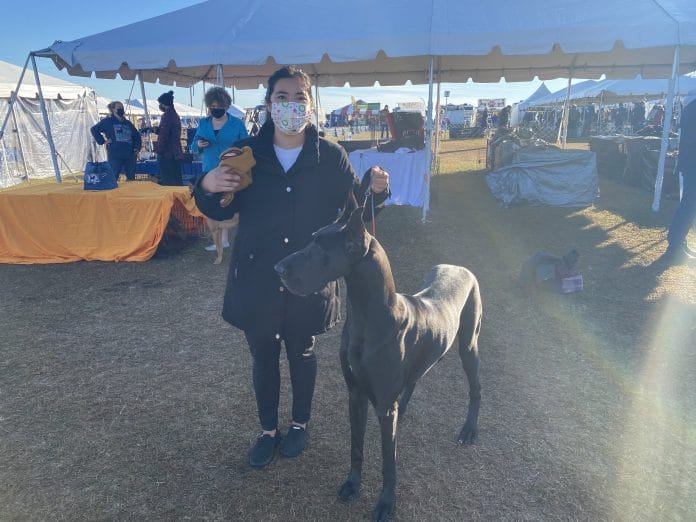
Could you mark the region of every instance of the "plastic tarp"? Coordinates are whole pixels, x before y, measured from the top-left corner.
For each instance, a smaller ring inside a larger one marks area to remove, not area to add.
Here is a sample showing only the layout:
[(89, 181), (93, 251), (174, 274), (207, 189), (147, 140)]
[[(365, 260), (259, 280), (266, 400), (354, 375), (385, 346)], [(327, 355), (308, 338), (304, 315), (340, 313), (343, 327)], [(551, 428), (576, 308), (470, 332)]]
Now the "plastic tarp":
[[(280, 64), (295, 64), (303, 68), (318, 86), (371, 85), (378, 80), (382, 85), (419, 84), (428, 83), (429, 57), (436, 57), (439, 82), (476, 82), (521, 81), (565, 77), (598, 78), (605, 73), (608, 78), (671, 77), (675, 45), (680, 45), (680, 73), (691, 72), (696, 62), (696, 3), (692, 0), (647, 1), (619, 0), (525, 0), (425, 0), (354, 0), (350, 2), (308, 2), (303, 9), (289, 9), (287, 0), (210, 0), (170, 13), (71, 41), (57, 41), (36, 55), (50, 57), (59, 69), (67, 69), (71, 75), (132, 79), (141, 71), (143, 80), (187, 87), (203, 80), (215, 84), (220, 63), (225, 84), (245, 89), (259, 87)], [(357, 13), (371, 13), (353, 24)], [(191, 27), (206, 27), (205, 31), (190, 31)]]
[(539, 147), (529, 146), (517, 150), (513, 155), (512, 164), (490, 172), (486, 177), (487, 184), (492, 193), (505, 207), (522, 204), (567, 207), (589, 206), (599, 194), (596, 157), (593, 152), (574, 150), (564, 150), (553, 147)]
[[(49, 146), (48, 145), (39, 100), (25, 98), (17, 98), (12, 110), (5, 133), (0, 143), (0, 188), (10, 187), (27, 180), (49, 178), (55, 175)], [(47, 99), (46, 105), (53, 138), (58, 155), (58, 162), (63, 174), (77, 173), (83, 170), (89, 148), (92, 141), (90, 129), (99, 119), (93, 92), (73, 99)], [(4, 115), (8, 109), (9, 99), (0, 99), (0, 115)], [(105, 155), (101, 146), (96, 154), (96, 159), (104, 161)]]

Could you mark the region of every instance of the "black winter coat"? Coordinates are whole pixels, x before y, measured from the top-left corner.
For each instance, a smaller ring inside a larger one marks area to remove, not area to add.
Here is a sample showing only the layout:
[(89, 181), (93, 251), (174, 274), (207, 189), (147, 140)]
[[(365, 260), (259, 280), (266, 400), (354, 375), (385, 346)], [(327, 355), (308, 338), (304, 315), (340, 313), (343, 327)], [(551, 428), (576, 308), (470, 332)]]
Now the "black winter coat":
[[(337, 282), (331, 282), (318, 293), (305, 297), (291, 295), (283, 285), (272, 267), (281, 259), (307, 245), (316, 230), (335, 221), (344, 208), (349, 190), (354, 190), (358, 202), (362, 202), (371, 177), (365, 174), (362, 185), (355, 175), (345, 151), (339, 146), (319, 137), (314, 126), (307, 127), (305, 143), (296, 162), (286, 174), (276, 156), (273, 145), (273, 122), (266, 122), (258, 136), (237, 142), (237, 146), (251, 146), (256, 162), (252, 172), (253, 184), (238, 193), (227, 208), (219, 207), (220, 194), (206, 194), (198, 183), (194, 192), (198, 208), (207, 216), (216, 220), (228, 219), (239, 213), (239, 226), (234, 245), (224, 299), (223, 318), (231, 324), (254, 336), (309, 336), (326, 331), (338, 321), (340, 301)], [(379, 208), (388, 197), (386, 192), (375, 196), (375, 205)]]

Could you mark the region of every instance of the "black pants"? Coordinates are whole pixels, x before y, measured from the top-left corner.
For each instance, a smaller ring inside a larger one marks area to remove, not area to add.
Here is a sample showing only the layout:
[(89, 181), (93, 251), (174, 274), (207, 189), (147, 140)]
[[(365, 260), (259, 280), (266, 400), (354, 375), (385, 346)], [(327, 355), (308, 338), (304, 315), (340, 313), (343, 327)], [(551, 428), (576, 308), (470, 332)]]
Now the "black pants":
[(159, 157), (159, 165), (160, 185), (173, 186), (182, 186), (183, 184), (181, 162), (173, 158)]
[(696, 216), (696, 169), (692, 169), (686, 172), (682, 172), (683, 180), (683, 188), (682, 197), (678, 206), (672, 218), (668, 232), (668, 238), (669, 248), (673, 250), (679, 249), (686, 240), (687, 236)]
[[(280, 378), (279, 361), (281, 346), (281, 341), (272, 337), (253, 337), (247, 333), (246, 335), (253, 361), (252, 374), (259, 418), (263, 430), (272, 430), (278, 428), (278, 409), (280, 389)], [(302, 424), (308, 422), (311, 412), (311, 407), (317, 372), (317, 360), (313, 349), (314, 345), (314, 336), (295, 337), (291, 336), (282, 340), (285, 345), (289, 366), (293, 397), (292, 406), (292, 420)]]
[(118, 180), (120, 172), (123, 171), (127, 179), (131, 181), (135, 179), (136, 159), (134, 155), (128, 158), (117, 158), (109, 156), (108, 158), (108, 162), (117, 180)]

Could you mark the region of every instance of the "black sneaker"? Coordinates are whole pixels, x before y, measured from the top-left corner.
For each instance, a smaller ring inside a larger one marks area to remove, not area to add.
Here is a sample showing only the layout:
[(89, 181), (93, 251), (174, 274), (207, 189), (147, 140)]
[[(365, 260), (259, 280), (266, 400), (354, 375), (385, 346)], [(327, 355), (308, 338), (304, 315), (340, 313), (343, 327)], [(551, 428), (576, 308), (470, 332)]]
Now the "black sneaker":
[(306, 429), (297, 425), (291, 425), (286, 436), (280, 446), (280, 454), (289, 458), (300, 456), (306, 447), (307, 441), (307, 436)]
[(249, 462), (252, 467), (263, 467), (269, 464), (274, 460), (276, 447), (280, 445), (281, 437), (280, 433), (277, 429), (275, 436), (264, 434), (259, 435), (256, 442), (249, 452)]

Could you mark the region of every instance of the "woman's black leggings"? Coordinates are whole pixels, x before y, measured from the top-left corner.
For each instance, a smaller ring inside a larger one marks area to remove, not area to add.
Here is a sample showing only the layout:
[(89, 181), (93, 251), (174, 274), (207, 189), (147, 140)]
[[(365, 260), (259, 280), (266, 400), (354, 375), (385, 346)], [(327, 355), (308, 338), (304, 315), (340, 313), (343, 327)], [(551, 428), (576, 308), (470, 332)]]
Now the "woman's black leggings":
[(280, 388), (280, 379), (279, 360), (281, 348), (281, 340), (284, 344), (289, 365), (293, 399), (292, 404), (292, 420), (302, 424), (309, 421), (317, 371), (317, 361), (314, 349), (314, 336), (291, 337), (280, 340), (270, 336), (252, 336), (246, 332), (246, 336), (253, 359), (252, 374), (259, 418), (263, 430), (272, 430), (278, 428), (278, 411)]

